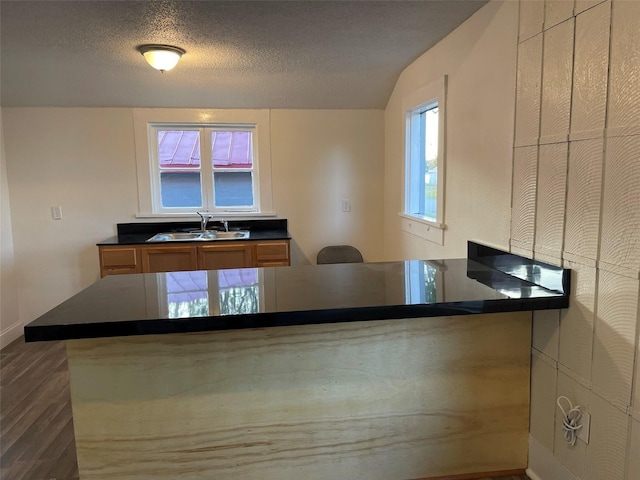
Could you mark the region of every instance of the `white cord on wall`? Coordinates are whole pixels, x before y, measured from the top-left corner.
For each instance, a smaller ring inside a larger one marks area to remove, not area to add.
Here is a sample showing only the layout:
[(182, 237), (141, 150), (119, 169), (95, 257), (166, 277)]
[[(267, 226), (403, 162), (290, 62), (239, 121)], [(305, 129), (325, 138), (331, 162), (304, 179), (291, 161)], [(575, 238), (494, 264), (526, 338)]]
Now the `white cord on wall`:
[[(577, 439), (578, 432), (583, 426), (580, 421), (582, 417), (582, 412), (579, 405), (573, 406), (571, 401), (566, 396), (561, 396), (557, 399), (557, 403), (563, 414), (563, 426), (562, 424), (565, 439), (569, 445), (574, 446)], [(567, 412), (561, 404), (561, 400), (565, 400), (569, 408)]]

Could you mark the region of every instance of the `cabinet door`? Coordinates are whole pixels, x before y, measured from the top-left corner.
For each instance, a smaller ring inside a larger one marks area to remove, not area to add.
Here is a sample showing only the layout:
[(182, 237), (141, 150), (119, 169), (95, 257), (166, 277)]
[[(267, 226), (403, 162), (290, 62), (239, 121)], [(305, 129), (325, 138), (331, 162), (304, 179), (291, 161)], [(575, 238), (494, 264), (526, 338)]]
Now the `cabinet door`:
[(143, 247), (141, 250), (143, 272), (147, 273), (198, 270), (197, 259), (197, 250), (195, 246), (155, 246), (151, 247)]
[(142, 273), (142, 266), (140, 261), (138, 249), (134, 246), (122, 246), (106, 247), (100, 246), (99, 252), (101, 276), (116, 274)]
[(235, 242), (231, 243), (221, 242), (215, 244), (200, 246), (198, 256), (198, 269), (205, 270), (228, 269), (251, 267), (252, 263), (251, 245), (249, 243)]
[(280, 266), (286, 266), (290, 265), (289, 246), (289, 240), (280, 240), (276, 241), (272, 241), (256, 242), (254, 246), (255, 250), (255, 266), (261, 267)]

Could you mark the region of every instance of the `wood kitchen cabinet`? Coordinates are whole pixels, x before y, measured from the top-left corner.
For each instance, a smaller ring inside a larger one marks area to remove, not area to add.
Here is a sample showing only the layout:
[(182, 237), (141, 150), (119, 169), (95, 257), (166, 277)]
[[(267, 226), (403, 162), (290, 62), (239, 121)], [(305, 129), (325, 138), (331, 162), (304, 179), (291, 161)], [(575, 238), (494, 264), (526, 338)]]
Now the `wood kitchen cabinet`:
[(183, 245), (179, 246), (146, 246), (140, 248), (142, 262), (143, 272), (148, 273), (153, 273), (175, 271), (189, 271), (198, 269), (197, 254), (197, 247), (188, 245), (186, 246)]
[(101, 272), (101, 276), (116, 274), (121, 274), (142, 273), (142, 263), (140, 259), (139, 250), (136, 246), (115, 246), (113, 247), (99, 247), (99, 253)]
[(241, 268), (253, 266), (251, 244), (243, 242), (220, 242), (222, 243), (204, 245), (198, 247), (198, 269), (205, 270), (210, 270), (230, 268)]
[(272, 241), (255, 242), (254, 247), (254, 259), (255, 257), (254, 265), (257, 267), (290, 266), (289, 244), (289, 240), (274, 240)]
[(289, 240), (267, 240), (263, 241), (234, 241), (210, 242), (203, 245), (183, 244), (129, 245), (99, 246), (99, 252), (101, 276), (117, 274), (142, 273), (152, 273), (172, 271), (209, 270), (235, 268), (286, 266), (290, 265)]

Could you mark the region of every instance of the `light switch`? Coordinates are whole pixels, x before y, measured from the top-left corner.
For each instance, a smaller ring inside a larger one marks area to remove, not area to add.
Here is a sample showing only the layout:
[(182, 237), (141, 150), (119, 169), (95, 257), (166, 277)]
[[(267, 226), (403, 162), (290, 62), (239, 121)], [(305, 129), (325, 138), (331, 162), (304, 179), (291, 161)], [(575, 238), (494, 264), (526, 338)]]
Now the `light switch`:
[(350, 200), (348, 199), (343, 199), (342, 202), (342, 211), (345, 212), (349, 212), (351, 211), (351, 207)]

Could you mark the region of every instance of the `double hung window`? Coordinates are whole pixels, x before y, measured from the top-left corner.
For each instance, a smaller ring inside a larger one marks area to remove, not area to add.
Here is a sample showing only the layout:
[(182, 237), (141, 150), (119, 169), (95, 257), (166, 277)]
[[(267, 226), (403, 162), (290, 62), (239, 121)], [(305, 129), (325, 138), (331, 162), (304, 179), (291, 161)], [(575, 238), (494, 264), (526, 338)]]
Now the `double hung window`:
[[(240, 215), (271, 215), (271, 192), (269, 126), (268, 114), (261, 111), (240, 111), (228, 114), (227, 121), (201, 121), (213, 117), (222, 117), (218, 111), (164, 110), (140, 109), (134, 111), (138, 173), (140, 216), (169, 215), (194, 215), (197, 210), (228, 216)], [(190, 121), (197, 118), (199, 122)]]
[(213, 212), (238, 210), (257, 211), (258, 207), (256, 192), (253, 134), (252, 128), (242, 127), (237, 128), (223, 127), (190, 128), (183, 126), (152, 125), (154, 145), (154, 199), (160, 211), (175, 209), (202, 209)]

